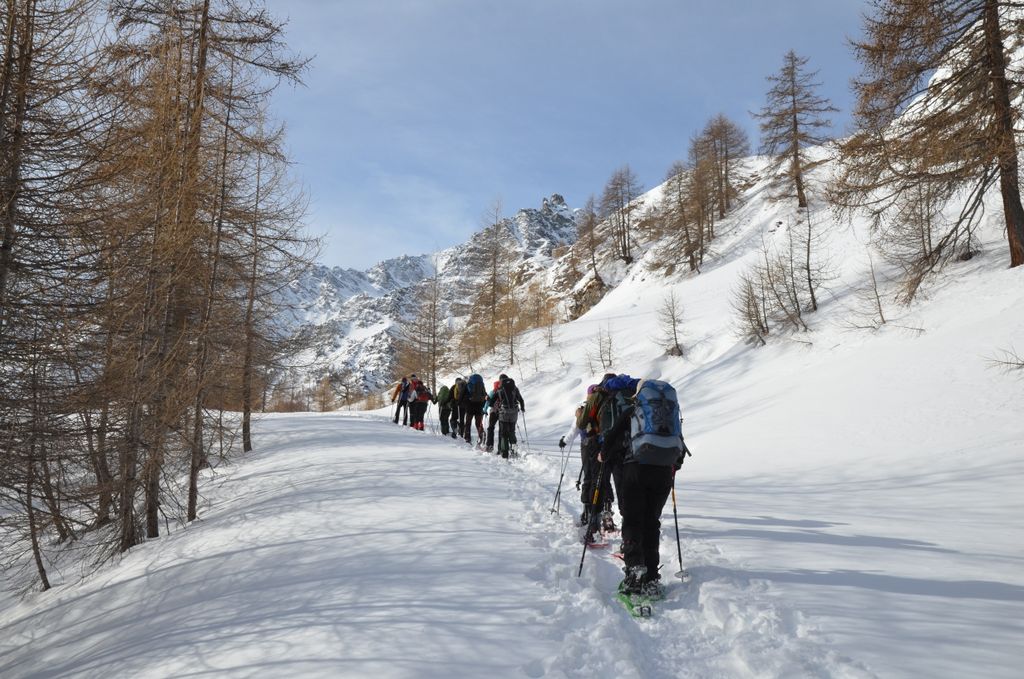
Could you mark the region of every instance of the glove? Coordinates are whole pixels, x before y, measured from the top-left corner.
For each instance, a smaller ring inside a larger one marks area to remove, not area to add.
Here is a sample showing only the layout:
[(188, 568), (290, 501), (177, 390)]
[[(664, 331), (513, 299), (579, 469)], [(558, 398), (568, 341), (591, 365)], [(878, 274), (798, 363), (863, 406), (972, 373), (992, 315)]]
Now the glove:
[(563, 435), (563, 437), (561, 437), (558, 444), (560, 449), (565, 449), (566, 445)]

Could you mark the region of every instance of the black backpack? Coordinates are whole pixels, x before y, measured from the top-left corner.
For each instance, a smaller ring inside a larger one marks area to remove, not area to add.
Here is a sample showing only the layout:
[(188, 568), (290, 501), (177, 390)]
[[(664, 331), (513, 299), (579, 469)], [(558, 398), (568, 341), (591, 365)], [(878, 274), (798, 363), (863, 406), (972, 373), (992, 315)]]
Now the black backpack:
[(498, 396), (500, 400), (499, 415), (499, 419), (504, 422), (514, 423), (518, 420), (519, 406), (518, 401), (519, 393), (514, 381), (510, 378), (506, 378), (501, 384), (498, 390)]

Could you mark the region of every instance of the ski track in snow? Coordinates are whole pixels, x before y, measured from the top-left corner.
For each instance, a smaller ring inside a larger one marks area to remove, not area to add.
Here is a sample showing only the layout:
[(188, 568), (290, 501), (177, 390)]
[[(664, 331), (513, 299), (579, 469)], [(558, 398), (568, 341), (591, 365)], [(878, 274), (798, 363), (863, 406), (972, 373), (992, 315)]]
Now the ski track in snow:
[(609, 548), (588, 550), (581, 578), (576, 578), (582, 549), (574, 526), (579, 517), (578, 493), (571, 478), (563, 492), (558, 515), (551, 513), (550, 467), (533, 457), (506, 468), (496, 459), (501, 475), (508, 480), (513, 498), (527, 509), (522, 515), (523, 526), (546, 551), (548, 557), (531, 571), (531, 577), (544, 584), (555, 602), (555, 626), (565, 632), (560, 653), (547, 661), (547, 668), (557, 676), (698, 677), (875, 677), (862, 665), (828, 650), (799, 612), (784, 606), (766, 583), (730, 576), (734, 569), (712, 542), (682, 537), (682, 561), (693, 577), (686, 584), (673, 577), (679, 566), (671, 514), (663, 516), (661, 560), (663, 581), (668, 589), (666, 600), (656, 603), (652, 619), (634, 620), (613, 597), (622, 575), (621, 562), (611, 555), (620, 542), (614, 537)]

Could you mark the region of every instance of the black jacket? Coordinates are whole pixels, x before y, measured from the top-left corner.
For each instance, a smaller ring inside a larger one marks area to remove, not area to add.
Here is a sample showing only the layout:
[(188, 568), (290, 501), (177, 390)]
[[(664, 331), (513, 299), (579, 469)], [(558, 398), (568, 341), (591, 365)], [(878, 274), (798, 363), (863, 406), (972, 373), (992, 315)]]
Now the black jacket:
[(525, 404), (520, 392), (514, 382), (508, 381), (499, 386), (495, 393), (495, 402), (499, 404), (513, 404), (518, 403), (519, 409), (525, 412)]

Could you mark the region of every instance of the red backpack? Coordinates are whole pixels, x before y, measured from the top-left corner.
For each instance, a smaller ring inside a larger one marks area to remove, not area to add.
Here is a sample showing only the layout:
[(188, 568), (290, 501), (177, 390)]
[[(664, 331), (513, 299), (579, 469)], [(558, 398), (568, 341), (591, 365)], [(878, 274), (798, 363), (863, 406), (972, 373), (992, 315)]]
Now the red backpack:
[(415, 394), (415, 400), (422, 401), (427, 401), (430, 399), (430, 395), (426, 387), (419, 379), (411, 381), (410, 386)]

